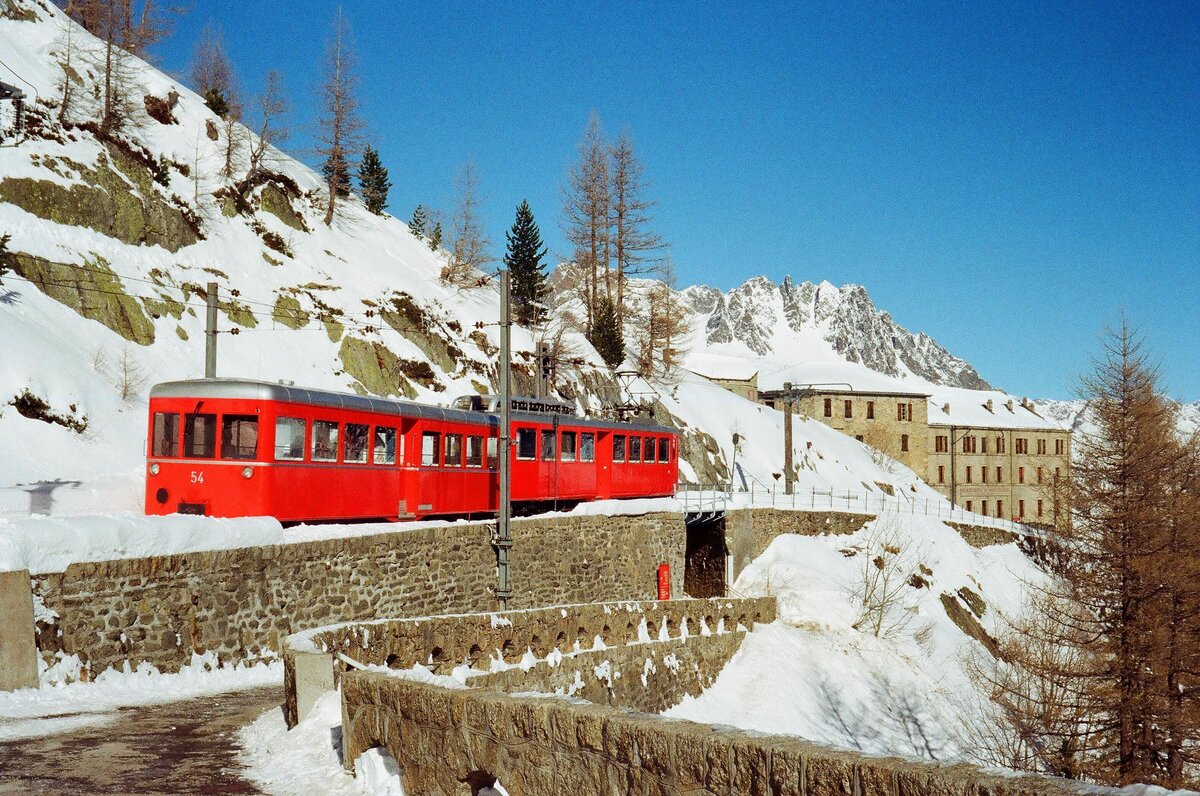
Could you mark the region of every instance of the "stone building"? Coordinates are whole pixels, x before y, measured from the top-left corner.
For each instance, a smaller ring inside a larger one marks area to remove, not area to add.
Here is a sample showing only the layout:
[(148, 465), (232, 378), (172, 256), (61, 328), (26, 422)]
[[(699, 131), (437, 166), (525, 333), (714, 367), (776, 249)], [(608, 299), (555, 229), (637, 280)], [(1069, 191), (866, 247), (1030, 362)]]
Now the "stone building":
[(758, 401), (758, 371), (747, 374), (734, 374), (730, 373), (720, 376), (711, 376), (695, 371), (692, 372), (725, 389), (750, 401)]
[[(795, 412), (816, 419), (885, 453), (921, 474), (928, 471), (928, 394), (916, 392), (867, 392), (848, 390), (802, 390), (795, 404)], [(773, 408), (783, 409), (782, 391), (765, 391), (760, 393), (760, 401)]]
[(1030, 401), (1005, 397), (1001, 402), (992, 397), (981, 401), (960, 397), (929, 408), (928, 467), (925, 480), (962, 508), (989, 516), (1009, 518), (1032, 524), (1053, 525), (1066, 520), (1060, 494), (1070, 479), (1071, 430), (1040, 416)]
[[(951, 388), (931, 388), (931, 393), (903, 390), (904, 381), (859, 370), (844, 373), (846, 386), (800, 385), (794, 411), (820, 421), (875, 448), (906, 465), (955, 504), (973, 513), (1051, 526), (1065, 520), (1065, 508), (1057, 496), (1070, 478), (1071, 430), (1038, 414), (1032, 402), (1002, 393)], [(783, 389), (759, 391), (758, 402), (782, 410)], [(820, 375), (828, 377), (828, 365)]]

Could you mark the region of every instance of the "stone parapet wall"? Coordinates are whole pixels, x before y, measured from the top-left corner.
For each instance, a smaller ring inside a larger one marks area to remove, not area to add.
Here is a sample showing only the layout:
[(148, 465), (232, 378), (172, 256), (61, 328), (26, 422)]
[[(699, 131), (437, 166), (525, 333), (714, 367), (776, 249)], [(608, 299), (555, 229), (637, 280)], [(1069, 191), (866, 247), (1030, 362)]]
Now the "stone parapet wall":
[(471, 792), (460, 780), (476, 770), (497, 776), (513, 796), (616, 793), (647, 794), (767, 794), (815, 796), (908, 796), (915, 793), (936, 796), (1035, 796), (1066, 796), (1078, 793), (1056, 780), (1032, 777), (999, 777), (967, 765), (945, 766), (831, 750), (792, 737), (752, 734), (634, 712), (625, 709), (558, 699), (507, 695), (484, 689), (451, 689), (371, 672), (348, 672), (343, 680), (343, 750), (348, 766), (371, 746), (384, 746), (400, 765), (405, 791), (438, 796)]
[[(447, 674), (463, 663), (486, 671), (495, 659), (514, 665), (528, 653), (542, 661), (557, 652), (565, 657), (553, 667), (543, 662), (526, 672), (519, 668), (471, 678), (470, 683), (503, 689), (569, 691), (578, 670), (584, 697), (607, 704), (616, 698), (611, 692), (636, 685), (644, 691), (640, 678), (647, 669), (662, 666), (671, 672), (675, 684), (650, 695), (641, 694), (618, 703), (643, 708), (668, 700), (659, 710), (679, 702), (684, 693), (699, 694), (736, 650), (741, 638), (735, 631), (775, 621), (775, 599), (769, 598), (613, 602), (559, 606), (537, 609), (386, 620), (313, 629), (290, 636), (285, 643), (285, 716), (292, 727), (308, 708), (297, 699), (297, 657), (302, 658), (302, 667), (323, 665), (306, 660), (314, 654), (323, 658), (324, 672), (318, 672), (319, 681), (331, 687), (352, 664), (382, 665), (405, 670), (419, 663), (437, 674)], [(615, 674), (605, 686), (591, 670), (606, 660)]]
[(946, 522), (946, 524), (955, 529), (967, 543), (976, 548), (982, 548), (986, 546), (1008, 544), (1018, 540), (1019, 536), (1011, 531), (1000, 528), (976, 525), (957, 522)]
[[(91, 672), (146, 661), (165, 671), (176, 670), (196, 652), (216, 652), (224, 662), (233, 662), (280, 649), (282, 638), (298, 630), (341, 622), (456, 612), (486, 611), (499, 606), (495, 598), (496, 560), (488, 523), (458, 523), (331, 540), (70, 565), (64, 573), (34, 576), (36, 596), (59, 618), (38, 628), (38, 649), (44, 656), (59, 651), (79, 655)], [(641, 600), (656, 596), (656, 565), (668, 562), (673, 572), (672, 596), (681, 596), (686, 533), (680, 514), (655, 513), (635, 516), (562, 516), (514, 520), (511, 560), (514, 595), (509, 605), (518, 608), (597, 600)]]

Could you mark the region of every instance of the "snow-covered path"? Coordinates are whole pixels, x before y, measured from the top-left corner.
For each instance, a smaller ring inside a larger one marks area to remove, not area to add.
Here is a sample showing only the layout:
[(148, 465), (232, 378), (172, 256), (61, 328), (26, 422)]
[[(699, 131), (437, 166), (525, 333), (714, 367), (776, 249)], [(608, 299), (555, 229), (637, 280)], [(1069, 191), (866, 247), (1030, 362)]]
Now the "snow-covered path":
[(236, 757), (237, 731), (283, 701), (282, 687), (274, 686), (207, 696), (164, 704), (122, 709), (121, 718), (100, 727), (79, 727), (69, 732), (0, 744), (0, 794), (81, 794), (86, 793), (163, 794), (199, 793), (256, 794), (261, 792), (242, 777)]

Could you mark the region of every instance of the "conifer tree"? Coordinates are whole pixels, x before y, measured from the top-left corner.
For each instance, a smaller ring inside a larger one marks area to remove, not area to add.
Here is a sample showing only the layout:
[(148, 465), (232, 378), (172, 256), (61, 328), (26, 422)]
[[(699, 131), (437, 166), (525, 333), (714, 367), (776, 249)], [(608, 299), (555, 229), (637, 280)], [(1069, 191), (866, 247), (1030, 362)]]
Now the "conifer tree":
[[(11, 239), (10, 235), (6, 233), (4, 234), (0, 234), (0, 276), (7, 272), (8, 268), (5, 264), (6, 257), (3, 256), (7, 254), (7, 246)], [(0, 284), (3, 284), (1, 280)]]
[(411, 232), (419, 239), (424, 239), (429, 218), (426, 210), (422, 204), (418, 204), (415, 208), (408, 226)]
[(201, 38), (194, 49), (191, 67), (191, 80), (196, 91), (204, 97), (206, 105), (219, 117), (224, 118), (230, 113), (234, 82), (233, 68), (226, 52), (222, 33), (218, 27), (210, 24), (204, 28)]
[(624, 360), (625, 356), (623, 336), (618, 321), (613, 301), (604, 295), (598, 296), (590, 341), (610, 369), (617, 368)]
[(387, 206), (387, 198), (389, 190), (392, 185), (388, 178), (388, 171), (382, 164), (379, 158), (378, 151), (369, 144), (365, 149), (359, 167), (359, 180), (363, 198), (368, 210), (375, 214), (381, 215)]
[(506, 232), (507, 250), (503, 260), (511, 274), (512, 282), (512, 297), (517, 323), (523, 326), (530, 326), (541, 322), (547, 313), (543, 301), (549, 293), (542, 262), (547, 250), (540, 237), (540, 231), (527, 201), (523, 200), (516, 210), (516, 218), (511, 230)]
[(435, 223), (433, 230), (429, 237), (429, 245), (431, 249), (436, 252), (440, 249), (443, 241), (443, 232), (441, 223), (440, 221)]
[(321, 172), (327, 184), (332, 187), (336, 186), (336, 196), (341, 199), (350, 195), (350, 169), (343, 152), (339, 150), (329, 155), (322, 165)]

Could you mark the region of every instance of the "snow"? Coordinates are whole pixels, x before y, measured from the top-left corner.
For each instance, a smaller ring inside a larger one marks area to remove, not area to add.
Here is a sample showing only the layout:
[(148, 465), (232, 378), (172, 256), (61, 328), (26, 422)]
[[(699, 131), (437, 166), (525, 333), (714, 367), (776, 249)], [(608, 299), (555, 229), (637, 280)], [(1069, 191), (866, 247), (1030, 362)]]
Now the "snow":
[[(971, 759), (963, 740), (963, 724), (977, 715), (982, 696), (967, 674), (966, 661), (984, 648), (961, 631), (946, 615), (939, 596), (967, 587), (982, 597), (988, 607), (978, 622), (994, 633), (1001, 614), (1012, 615), (1020, 610), (1027, 583), (1038, 583), (1044, 575), (1012, 544), (973, 549), (953, 530), (933, 518), (904, 515), (876, 520), (852, 536), (782, 536), (740, 574), (733, 591), (746, 596), (774, 595), (778, 602), (778, 620), (755, 628), (711, 687), (697, 698), (689, 697), (663, 715), (772, 733), (797, 735), (819, 743), (868, 752), (937, 760)], [(896, 632), (879, 637), (856, 627), (862, 612), (852, 587), (861, 580), (864, 561), (885, 536), (896, 540), (910, 571), (924, 564), (928, 588), (905, 587), (894, 617)]]
[(250, 664), (221, 667), (213, 654), (197, 655), (177, 673), (161, 673), (151, 665), (143, 663), (134, 670), (109, 670), (100, 674), (90, 683), (63, 681), (67, 675), (78, 673), (78, 661), (64, 660), (64, 667), (42, 671), (43, 688), (0, 692), (0, 742), (52, 735), (90, 727), (99, 728), (117, 719), (122, 708), (160, 704), (212, 694), (282, 683), (283, 662), (273, 659), (256, 661)]

